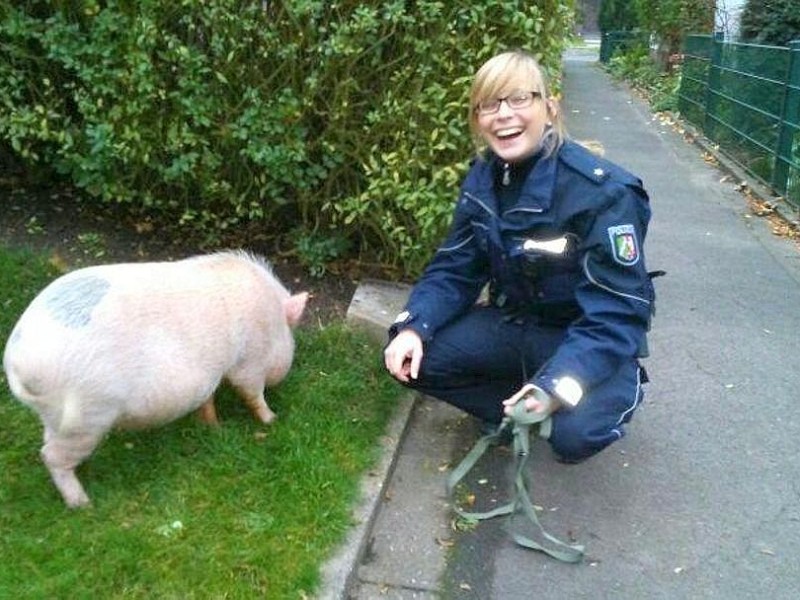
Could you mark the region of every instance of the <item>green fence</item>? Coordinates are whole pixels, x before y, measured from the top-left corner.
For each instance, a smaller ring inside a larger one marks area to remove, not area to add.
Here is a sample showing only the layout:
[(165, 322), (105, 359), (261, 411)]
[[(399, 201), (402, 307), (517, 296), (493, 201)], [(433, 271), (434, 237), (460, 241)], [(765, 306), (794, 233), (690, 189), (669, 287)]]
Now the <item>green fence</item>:
[(679, 110), (685, 119), (696, 126), (727, 155), (743, 166), (746, 171), (782, 195), (796, 207), (800, 209), (800, 41), (791, 42), (788, 47), (782, 47), (723, 42), (721, 36), (689, 35), (684, 41), (684, 58), (679, 96)]

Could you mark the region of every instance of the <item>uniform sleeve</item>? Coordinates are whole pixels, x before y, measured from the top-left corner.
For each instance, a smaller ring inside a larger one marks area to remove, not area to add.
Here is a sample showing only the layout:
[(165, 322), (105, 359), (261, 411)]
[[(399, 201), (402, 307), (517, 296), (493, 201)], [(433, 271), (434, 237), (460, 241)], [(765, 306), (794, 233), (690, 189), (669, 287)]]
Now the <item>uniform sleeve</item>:
[(583, 315), (570, 325), (564, 340), (554, 355), (537, 373), (533, 382), (549, 393), (554, 394), (570, 405), (575, 405), (585, 393), (615, 373), (623, 362), (637, 356), (646, 348), (646, 333), (649, 327), (654, 299), (653, 287), (646, 269), (643, 245), (650, 216), (650, 211), (646, 193), (637, 180), (626, 183), (606, 183), (604, 209), (588, 220), (581, 256), (582, 276), (576, 290), (576, 298)]
[(408, 327), (417, 332), (424, 342), (430, 340), (435, 332), (474, 304), (488, 279), (487, 255), (480, 249), (473, 231), (471, 214), (467, 207), (467, 200), (462, 197), (457, 206), (449, 232), (443, 245), (439, 248), (414, 287), (404, 310), (390, 330), (390, 335)]

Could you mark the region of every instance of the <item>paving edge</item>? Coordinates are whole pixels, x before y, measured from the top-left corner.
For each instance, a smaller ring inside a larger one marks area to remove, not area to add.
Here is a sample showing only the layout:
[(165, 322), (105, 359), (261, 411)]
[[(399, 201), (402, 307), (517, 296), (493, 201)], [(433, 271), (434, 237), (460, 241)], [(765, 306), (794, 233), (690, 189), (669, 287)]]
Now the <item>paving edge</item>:
[[(413, 408), (419, 395), (412, 391), (406, 391), (401, 397), (383, 435), (380, 439), (380, 454), (376, 464), (361, 478), (359, 499), (351, 512), (353, 523), (344, 540), (322, 567), (320, 590), (315, 597), (320, 600), (346, 600), (355, 583), (359, 565), (362, 561), (385, 493), (397, 463), (399, 451), (405, 437)], [(392, 316), (398, 312), (410, 290), (410, 286), (378, 280), (365, 280), (356, 288), (347, 311), (346, 322), (367, 334), (380, 344), (386, 343), (386, 329), (390, 326)]]
[[(690, 122), (678, 111), (667, 111), (663, 114), (668, 115), (684, 132), (677, 132), (687, 143), (696, 146), (714, 158), (720, 170), (736, 178), (739, 183), (744, 183), (758, 200), (770, 203), (781, 218), (794, 225), (800, 224), (800, 207), (796, 207), (786, 198), (752, 175), (739, 163), (722, 149), (719, 144), (708, 138), (700, 128)], [(659, 113), (654, 111), (651, 104), (626, 80), (622, 81), (614, 79), (616, 83), (626, 88), (632, 97), (638, 99), (646, 108), (652, 116), (657, 117)], [(607, 75), (611, 76), (607, 68), (598, 62), (597, 67)]]
[(320, 600), (346, 600), (354, 582), (358, 567), (362, 560), (368, 543), (368, 539), (379, 510), (384, 492), (394, 470), (397, 461), (398, 451), (406, 434), (409, 419), (418, 395), (414, 392), (408, 392), (402, 397), (385, 433), (381, 439), (381, 454), (378, 463), (362, 479), (360, 486), (360, 499), (352, 514), (355, 525), (349, 532), (338, 550), (323, 566), (321, 571), (322, 581), (319, 593), (314, 597)]
[(681, 125), (691, 137), (689, 141), (714, 157), (718, 162), (720, 169), (736, 178), (739, 182), (744, 184), (759, 200), (770, 203), (781, 217), (789, 223), (797, 225), (800, 220), (800, 209), (791, 204), (785, 196), (779, 194), (747, 172), (745, 168), (728, 155), (719, 145), (706, 137), (698, 128), (681, 118)]

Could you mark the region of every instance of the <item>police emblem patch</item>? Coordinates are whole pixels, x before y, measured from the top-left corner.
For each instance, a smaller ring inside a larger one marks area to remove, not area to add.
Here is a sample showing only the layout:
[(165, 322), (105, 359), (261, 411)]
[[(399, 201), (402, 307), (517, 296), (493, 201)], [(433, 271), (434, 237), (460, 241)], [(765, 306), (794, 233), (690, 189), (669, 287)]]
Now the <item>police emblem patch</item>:
[(618, 226), (609, 227), (608, 232), (612, 247), (614, 259), (619, 263), (626, 266), (635, 265), (639, 258), (639, 252), (634, 225), (627, 224)]

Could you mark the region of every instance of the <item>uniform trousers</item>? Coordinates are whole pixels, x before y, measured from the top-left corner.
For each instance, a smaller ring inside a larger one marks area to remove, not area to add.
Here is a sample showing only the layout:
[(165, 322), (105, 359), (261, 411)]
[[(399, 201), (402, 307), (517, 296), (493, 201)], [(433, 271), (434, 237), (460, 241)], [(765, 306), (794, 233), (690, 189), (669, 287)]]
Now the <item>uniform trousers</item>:
[[(535, 315), (510, 318), (494, 306), (477, 306), (462, 317), (443, 328), (426, 344), (418, 378), (410, 382), (409, 387), (450, 404), (484, 421), (499, 424), (503, 417), (502, 401), (517, 392), (555, 352), (567, 333), (564, 327), (544, 326)], [(624, 425), (630, 421), (635, 410), (643, 398), (642, 384), (646, 377), (636, 358), (630, 358), (598, 385), (584, 392), (584, 396), (575, 408), (562, 408), (552, 415), (552, 430), (549, 441), (556, 454), (567, 462), (579, 462), (598, 452), (624, 435)]]

